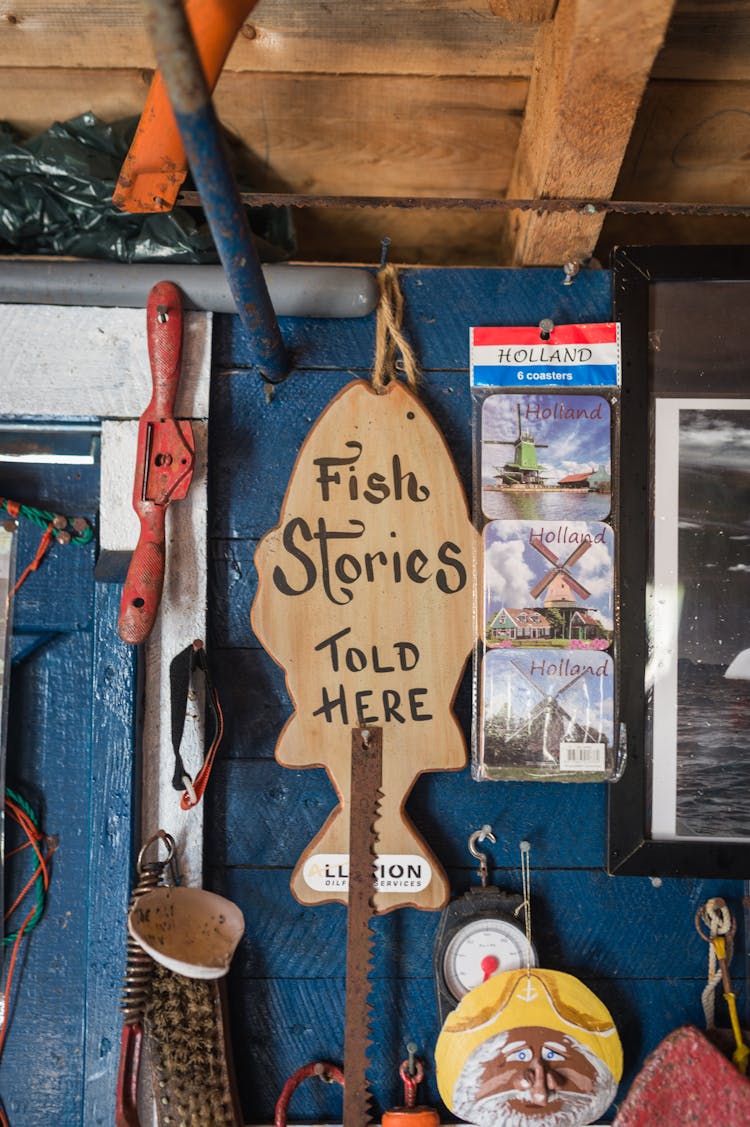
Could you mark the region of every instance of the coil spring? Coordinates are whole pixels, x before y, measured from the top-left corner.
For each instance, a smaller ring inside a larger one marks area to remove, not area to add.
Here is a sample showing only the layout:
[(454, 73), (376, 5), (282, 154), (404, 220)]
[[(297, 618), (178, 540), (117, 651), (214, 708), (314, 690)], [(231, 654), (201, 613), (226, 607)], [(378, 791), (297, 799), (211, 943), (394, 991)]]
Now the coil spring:
[[(144, 1008), (148, 998), (155, 962), (129, 934), (126, 945), (126, 962), (120, 1007), (125, 1025), (134, 1025), (142, 1022)], [(175, 843), (170, 835), (161, 830), (145, 843), (139, 854), (137, 865), (138, 880), (132, 892), (129, 907), (130, 914), (140, 897), (163, 883), (164, 870), (174, 857)], [(163, 840), (169, 853), (165, 861), (143, 862), (145, 851), (157, 840)]]

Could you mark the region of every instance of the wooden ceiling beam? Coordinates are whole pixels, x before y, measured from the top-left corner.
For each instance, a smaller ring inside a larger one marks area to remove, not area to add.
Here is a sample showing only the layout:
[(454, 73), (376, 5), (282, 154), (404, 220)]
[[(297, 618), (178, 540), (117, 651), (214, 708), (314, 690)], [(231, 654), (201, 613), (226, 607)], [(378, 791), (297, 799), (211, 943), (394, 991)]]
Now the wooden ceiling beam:
[(539, 23), (551, 19), (558, 0), (490, 0), (490, 9), (496, 15), (508, 21), (520, 23)]
[[(303, 74), (308, 73), (398, 75), (528, 77), (533, 62), (539, 21), (548, 18), (555, 0), (377, 0), (355, 3), (350, 0), (261, 0), (237, 36), (224, 67), (224, 72)], [(12, 0), (0, 12), (0, 57), (4, 68), (29, 67), (120, 69), (154, 67), (154, 53), (144, 23), (141, 0)]]
[[(663, 40), (675, 0), (560, 0), (553, 22), (541, 27), (520, 140), (507, 194), (510, 198), (611, 198), (635, 118), (655, 58)], [(524, 213), (510, 214), (503, 260), (512, 265), (549, 265), (589, 258), (597, 240), (604, 216), (567, 213)]]

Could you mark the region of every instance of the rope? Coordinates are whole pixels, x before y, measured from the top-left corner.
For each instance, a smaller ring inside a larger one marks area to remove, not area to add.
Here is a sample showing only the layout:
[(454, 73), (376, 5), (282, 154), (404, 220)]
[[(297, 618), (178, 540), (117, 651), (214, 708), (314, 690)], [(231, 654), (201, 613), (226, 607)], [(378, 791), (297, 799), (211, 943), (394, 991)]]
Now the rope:
[(83, 518), (70, 518), (62, 514), (56, 513), (26, 505), (4, 498), (0, 498), (0, 511), (4, 511), (16, 521), (20, 516), (45, 529), (52, 525), (52, 535), (58, 539), (62, 533), (67, 534), (62, 537), (64, 543), (72, 543), (82, 546), (90, 542), (93, 537), (93, 530), (88, 522)]
[(16, 595), (30, 574), (38, 569), (52, 542), (53, 536), (53, 530), (52, 525), (49, 525), (43, 534), (34, 557), (21, 574), (13, 588), (12, 595)]
[[(407, 384), (411, 390), (416, 390), (419, 374), (417, 363), (411, 347), (402, 332), (404, 303), (398, 279), (398, 271), (394, 265), (388, 264), (379, 270), (377, 277), (380, 293), (376, 324), (376, 343), (375, 360), (371, 379), (374, 389), (380, 393), (391, 380), (397, 379), (397, 369), (402, 370)], [(397, 350), (401, 355), (401, 360), (396, 360)]]
[[(4, 992), (2, 1014), (0, 1018), (0, 1059), (3, 1051), (9, 1026), (13, 982), (21, 940), (32, 931), (37, 924), (43, 912), (50, 881), (49, 859), (57, 847), (57, 840), (46, 836), (40, 831), (37, 819), (28, 803), (18, 793), (6, 788), (5, 809), (26, 834), (27, 840), (20, 848), (11, 852), (8, 856), (30, 847), (34, 851), (38, 863), (32, 875), (3, 917), (6, 923), (20, 905), (31, 888), (35, 887), (35, 902), (17, 930), (4, 937), (4, 943), (13, 945), (8, 967)], [(8, 1119), (4, 1110), (0, 1105), (0, 1127), (8, 1127)]]
[(63, 545), (72, 543), (82, 547), (93, 539), (93, 531), (88, 521), (81, 517), (71, 518), (4, 498), (0, 498), (0, 512), (5, 512), (16, 521), (22, 517), (44, 529), (42, 536), (33, 559), (24, 570), (14, 586), (11, 594), (15, 595), (32, 572), (37, 570), (55, 538)]
[(526, 964), (527, 978), (530, 982), (531, 972), (532, 942), (532, 934), (530, 888), (530, 843), (523, 840), (520, 844), (522, 877), (522, 889), (523, 901), (515, 911), (516, 916), (523, 910), (524, 915), (526, 938)]
[(733, 954), (732, 927), (732, 917), (726, 902), (720, 898), (712, 898), (698, 911), (704, 923), (709, 928), (709, 958), (707, 983), (702, 993), (701, 998), (707, 1030), (715, 1029), (715, 992), (723, 977), (719, 964), (714, 940), (719, 936), (726, 936), (727, 964), (731, 963)]
[[(33, 886), (35, 893), (35, 907), (28, 924), (22, 930), (28, 935), (37, 925), (43, 913), (49, 879), (46, 861), (56, 847), (56, 843), (50, 843), (49, 852), (43, 857), (37, 843), (48, 841), (38, 828), (38, 823), (31, 806), (18, 794), (7, 787), (6, 792), (6, 809), (22, 828), (27, 835), (27, 841), (17, 848), (6, 853), (6, 859), (28, 848), (32, 847), (40, 863), (12, 905), (6, 911), (4, 917), (5, 923), (9, 920)], [(15, 931), (3, 937), (3, 944), (7, 946), (14, 942), (18, 937), (20, 931)]]
[[(722, 981), (724, 998), (727, 1004), (735, 1046), (731, 1059), (742, 1075), (746, 1075), (750, 1061), (750, 1050), (745, 1043), (737, 1010), (736, 995), (732, 988), (729, 970), (733, 952), (733, 939), (736, 932), (736, 922), (723, 898), (717, 897), (709, 900), (703, 907), (698, 909), (695, 916), (695, 926), (702, 938), (710, 944), (708, 982), (702, 996), (702, 1000), (708, 1030), (715, 1028), (714, 1012), (715, 1008), (714, 991), (718, 983)], [(709, 930), (706, 934), (702, 929), (701, 923)]]

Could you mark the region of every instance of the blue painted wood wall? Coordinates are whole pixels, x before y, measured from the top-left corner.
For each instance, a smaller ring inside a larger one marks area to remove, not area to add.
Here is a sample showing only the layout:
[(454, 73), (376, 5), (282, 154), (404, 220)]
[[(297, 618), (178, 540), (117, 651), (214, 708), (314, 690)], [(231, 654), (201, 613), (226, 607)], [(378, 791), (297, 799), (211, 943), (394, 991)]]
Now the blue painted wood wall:
[[(255, 587), (253, 555), (258, 538), (278, 520), (283, 493), (301, 442), (326, 403), (351, 378), (368, 375), (373, 353), (374, 318), (348, 322), (286, 321), (281, 325), (299, 368), (272, 396), (248, 365), (237, 318), (217, 317), (210, 429), (210, 644), (227, 724), (223, 752), (206, 799), (207, 884), (238, 901), (248, 926), (231, 974), (230, 998), (234, 1052), (246, 1121), (272, 1123), (274, 1105), (285, 1079), (300, 1065), (320, 1057), (341, 1062), (343, 1049), (345, 909), (339, 905), (302, 908), (289, 893), (291, 868), (336, 801), (323, 770), (285, 770), (273, 760), (274, 742), (290, 710), (281, 672), (260, 648), (250, 629), (249, 614)], [(93, 549), (56, 551), (17, 599), (8, 780), (43, 808), (46, 828), (61, 838), (48, 912), (29, 945), (16, 1012), (0, 1071), (0, 1089), (14, 1127), (112, 1123), (119, 1030), (118, 1006), (131, 861), (135, 687), (133, 655), (116, 637), (119, 588), (92, 583)], [(700, 1024), (707, 951), (693, 929), (694, 909), (710, 895), (724, 895), (741, 917), (741, 882), (612, 878), (605, 875), (605, 786), (473, 782), (467, 771), (422, 776), (408, 803), (409, 813), (447, 869), (457, 895), (477, 882), (465, 845), (470, 832), (489, 821), (500, 841), (490, 848), (496, 884), (519, 891), (519, 841), (531, 841), (534, 936), (542, 964), (578, 974), (602, 997), (618, 1021), (626, 1054), (625, 1090), (647, 1052), (670, 1030), (687, 1021)], [(468, 491), (472, 487), (468, 336), (470, 325), (606, 320), (611, 316), (608, 272), (584, 272), (567, 288), (561, 271), (429, 270), (403, 273), (407, 328), (424, 368), (423, 399), (445, 433)], [(397, 1071), (407, 1041), (415, 1039), (428, 1066), (425, 1099), (439, 1106), (431, 1057), (439, 1028), (430, 967), (437, 915), (403, 909), (376, 921), (372, 1087), (380, 1111), (402, 1101)], [(95, 513), (98, 493), (96, 473), (45, 470), (6, 480), (0, 494), (73, 512)], [(292, 1122), (340, 1121), (341, 1097), (338, 1088), (309, 1080), (293, 1099)], [(472, 710), (468, 675), (456, 703), (467, 733)], [(20, 558), (32, 556), (37, 532), (24, 531)], [(740, 983), (743, 969), (739, 954), (733, 970)]]
[[(95, 546), (53, 548), (41, 567), (21, 589), (15, 601), (9, 717), (7, 784), (26, 798), (41, 817), (44, 831), (58, 838), (47, 905), (42, 921), (24, 945), (16, 978), (11, 1022), (0, 1067), (0, 1094), (12, 1127), (49, 1127), (50, 1123), (112, 1125), (120, 1030), (119, 1004), (124, 956), (125, 915), (131, 877), (136, 680), (135, 653), (117, 637), (119, 587), (94, 584)], [(98, 467), (11, 467), (2, 465), (0, 495), (95, 521), (99, 494)], [(19, 569), (34, 556), (41, 532), (36, 526), (21, 521), (17, 551)], [(33, 860), (26, 852), (9, 860), (13, 886), (17, 892), (33, 870)], [(22, 840), (9, 828), (12, 844)]]
[[(208, 874), (215, 888), (239, 902), (248, 926), (232, 975), (233, 1034), (244, 1109), (249, 1123), (270, 1122), (283, 1081), (302, 1063), (323, 1058), (341, 1062), (343, 1041), (345, 912), (340, 904), (306, 908), (294, 901), (288, 886), (292, 865), (336, 801), (323, 770), (285, 770), (272, 759), (275, 740), (290, 710), (281, 672), (261, 649), (250, 630), (249, 613), (255, 589), (254, 550), (259, 537), (278, 521), (282, 498), (300, 443), (330, 398), (353, 377), (368, 375), (373, 355), (373, 319), (340, 323), (288, 321), (282, 328), (300, 369), (271, 396), (248, 366), (241, 334), (234, 318), (217, 319), (210, 433), (211, 641), (228, 718), (225, 752), (209, 797), (207, 833)], [(520, 891), (519, 841), (531, 841), (534, 935), (542, 964), (576, 973), (598, 993), (616, 1016), (626, 1052), (624, 1091), (645, 1056), (667, 1032), (686, 1021), (702, 1024), (700, 996), (706, 971), (706, 947), (693, 930), (694, 909), (710, 895), (725, 895), (741, 916), (740, 882), (666, 880), (656, 888), (648, 878), (609, 878), (605, 873), (605, 786), (474, 782), (467, 771), (422, 776), (408, 801), (408, 812), (447, 868), (456, 894), (477, 882), (465, 844), (472, 831), (490, 822), (500, 841), (491, 849), (496, 884)], [(423, 398), (445, 434), (470, 495), (471, 487), (471, 404), (468, 381), (468, 334), (470, 325), (609, 320), (611, 314), (608, 272), (583, 273), (567, 288), (561, 271), (476, 270), (406, 271), (403, 276), (407, 327), (424, 370)], [(376, 921), (371, 1085), (380, 1111), (402, 1101), (397, 1071), (407, 1041), (415, 1040), (428, 1060), (426, 1098), (439, 1105), (431, 1059), (439, 1029), (430, 967), (437, 914), (402, 909)], [(311, 1080), (299, 1090), (292, 1108), (296, 1121), (335, 1120), (340, 1114), (340, 1091)], [(467, 733), (472, 712), (468, 673), (456, 703)]]

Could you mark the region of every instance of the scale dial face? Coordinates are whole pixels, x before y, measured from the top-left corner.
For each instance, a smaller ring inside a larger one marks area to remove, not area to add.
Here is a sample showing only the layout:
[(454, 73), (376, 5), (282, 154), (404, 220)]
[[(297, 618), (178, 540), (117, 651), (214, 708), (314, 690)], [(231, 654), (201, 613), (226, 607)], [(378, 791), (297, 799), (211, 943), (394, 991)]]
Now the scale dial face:
[[(460, 1000), (468, 991), (499, 972), (514, 970), (526, 965), (527, 957), (527, 943), (525, 933), (512, 920), (496, 917), (476, 917), (463, 924), (453, 935), (447, 945), (443, 957), (443, 974), (446, 986), (456, 1000)], [(536, 965), (536, 955), (532, 946), (531, 955), (531, 965)]]

